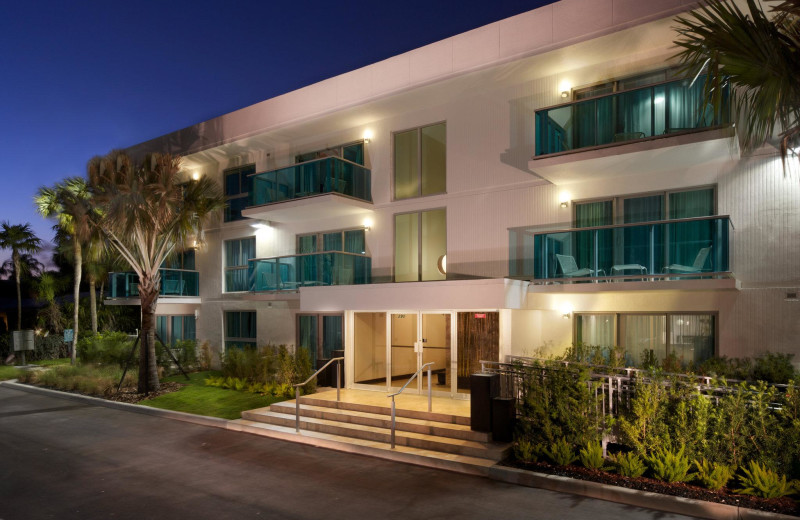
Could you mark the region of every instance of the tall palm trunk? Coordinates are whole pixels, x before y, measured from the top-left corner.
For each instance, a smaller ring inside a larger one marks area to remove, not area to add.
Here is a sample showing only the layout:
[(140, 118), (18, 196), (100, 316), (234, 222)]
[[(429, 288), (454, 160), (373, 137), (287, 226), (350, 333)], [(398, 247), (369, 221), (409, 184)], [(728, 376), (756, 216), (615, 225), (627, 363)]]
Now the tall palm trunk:
[(153, 283), (152, 279), (140, 279), (139, 291), (142, 317), (141, 343), (139, 361), (138, 392), (142, 393), (159, 390), (160, 386), (157, 367), (155, 348), (155, 313), (158, 296), (158, 285)]
[(91, 322), (92, 332), (96, 335), (98, 328), (97, 306), (96, 295), (96, 281), (94, 273), (90, 272), (88, 273), (89, 280), (90, 294), (89, 292), (90, 302)]
[(81, 246), (76, 236), (73, 236), (74, 242), (74, 289), (73, 293), (74, 299), (73, 326), (73, 339), (71, 351), (71, 364), (76, 364), (76, 346), (78, 341), (79, 325), (79, 307), (80, 285), (82, 273), (82, 255)]
[(18, 251), (17, 253), (15, 250), (12, 255), (13, 259), (15, 274), (16, 287), (17, 297), (17, 330), (21, 330), (21, 316), (22, 312), (21, 297), (21, 263)]

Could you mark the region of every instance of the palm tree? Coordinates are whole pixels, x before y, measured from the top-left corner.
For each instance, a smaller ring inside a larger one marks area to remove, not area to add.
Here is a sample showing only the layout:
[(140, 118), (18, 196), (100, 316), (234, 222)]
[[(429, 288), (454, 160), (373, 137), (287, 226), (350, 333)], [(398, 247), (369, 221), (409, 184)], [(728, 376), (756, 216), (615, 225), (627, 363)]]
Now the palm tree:
[(126, 261), (139, 278), (138, 288), (141, 304), (141, 329), (142, 345), (140, 349), (138, 391), (142, 393), (159, 388), (155, 349), (155, 312), (160, 286), (159, 268), (167, 257), (177, 248), (181, 248), (192, 238), (202, 242), (204, 225), (225, 206), (219, 185), (207, 178), (184, 182), (180, 168), (180, 157), (155, 154), (146, 157), (141, 164), (135, 165), (130, 157), (121, 152), (113, 152), (105, 157), (97, 157), (91, 160), (88, 167), (89, 181), (93, 202), (102, 218), (97, 220), (109, 243)]
[(741, 122), (738, 132), (745, 151), (751, 151), (771, 139), (775, 130), (779, 132), (781, 156), (785, 162), (789, 151), (800, 144), (800, 15), (800, 0), (785, 0), (772, 8), (771, 16), (762, 10), (760, 2), (747, 0), (748, 13), (744, 13), (732, 0), (710, 0), (701, 7), (688, 15), (677, 18), (679, 39), (674, 42), (681, 48), (679, 55), (684, 71), (695, 77), (705, 70), (707, 74), (704, 84), (705, 101), (718, 109), (722, 101), (722, 88), (726, 82), (730, 83), (732, 100)]
[(90, 195), (85, 179), (73, 176), (51, 188), (44, 187), (40, 188), (34, 200), (39, 213), (46, 218), (56, 218), (57, 226), (70, 236), (73, 246), (74, 281), (73, 292), (74, 299), (73, 322), (73, 329), (74, 333), (71, 352), (71, 364), (76, 363), (76, 350), (74, 346), (78, 343), (79, 325), (79, 304), (83, 257), (82, 243), (86, 241), (92, 232), (91, 217), (92, 209), (89, 204)]
[[(35, 254), (41, 250), (41, 241), (32, 231), (29, 223), (13, 225), (4, 220), (0, 226), (0, 249), (10, 249), (12, 253), (11, 264), (15, 278), (17, 295), (17, 330), (21, 330), (22, 303), (21, 294), (21, 275), (24, 269), (23, 262), (24, 260), (23, 255), (30, 255)], [(33, 259), (29, 256), (28, 259)]]
[[(97, 282), (107, 276), (108, 252), (104, 243), (102, 232), (95, 226), (91, 225), (85, 231), (81, 245), (80, 243), (82, 266), (89, 283), (89, 300), (92, 332), (96, 334), (98, 330), (97, 307)], [(55, 239), (58, 252), (69, 257), (74, 257), (74, 237), (68, 233), (57, 224), (54, 228), (56, 232)]]

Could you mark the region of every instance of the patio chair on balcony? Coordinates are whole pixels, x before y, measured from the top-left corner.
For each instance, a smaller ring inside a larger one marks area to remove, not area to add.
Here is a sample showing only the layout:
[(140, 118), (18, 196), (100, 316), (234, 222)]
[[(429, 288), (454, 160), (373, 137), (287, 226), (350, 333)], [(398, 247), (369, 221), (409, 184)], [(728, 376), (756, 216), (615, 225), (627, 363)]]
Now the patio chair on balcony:
[(185, 282), (182, 280), (164, 280), (163, 285), (164, 285), (163, 292), (164, 295), (183, 295)]
[(597, 276), (600, 272), (604, 277), (606, 273), (601, 268), (596, 271), (588, 268), (578, 268), (577, 264), (573, 256), (567, 255), (555, 254), (556, 258), (560, 268), (563, 277), (574, 277)]
[(692, 265), (690, 266), (676, 264), (672, 264), (664, 268), (664, 273), (678, 273), (689, 274), (702, 272), (710, 253), (712, 246), (708, 246), (700, 249)]

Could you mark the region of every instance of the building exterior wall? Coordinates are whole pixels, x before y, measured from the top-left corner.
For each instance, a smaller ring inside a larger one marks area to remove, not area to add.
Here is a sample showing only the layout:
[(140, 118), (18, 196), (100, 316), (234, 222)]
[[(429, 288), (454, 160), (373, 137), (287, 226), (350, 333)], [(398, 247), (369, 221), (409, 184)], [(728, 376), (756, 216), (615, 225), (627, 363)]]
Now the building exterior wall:
[[(345, 216), (284, 221), (252, 220), (214, 224), (196, 258), (202, 286), (196, 336), (220, 350), (224, 340), (224, 311), (256, 310), (259, 344), (295, 344), (298, 312), (342, 312), (345, 317), (345, 345), (352, 359), (353, 312), (404, 309), (496, 310), (500, 312), (500, 355), (558, 354), (573, 342), (573, 320), (560, 310), (566, 304), (575, 312), (708, 312), (717, 315), (718, 355), (751, 356), (768, 350), (796, 353), (800, 305), (785, 299), (800, 283), (797, 259), (800, 255), (800, 187), (797, 170), (784, 171), (776, 150), (765, 149), (742, 160), (734, 138), (721, 150), (694, 160), (684, 144), (662, 151), (642, 142), (636, 153), (599, 160), (567, 159), (568, 180), (554, 184), (534, 160), (534, 110), (563, 103), (560, 91), (665, 67), (674, 54), (672, 16), (693, 4), (685, 1), (565, 0), (333, 78), (131, 148), (135, 154), (149, 149), (184, 154), (187, 175), (196, 172), (222, 181), (225, 168), (254, 163), (257, 173), (292, 164), (297, 154), (361, 140), (366, 130), (373, 136), (365, 147), (365, 166), (371, 170), (373, 208)], [(573, 205), (560, 206), (565, 193), (571, 201), (692, 187), (715, 186), (718, 215), (729, 215), (734, 226), (732, 262), (736, 284), (708, 284), (698, 281), (647, 283), (592, 284), (591, 289), (564, 286), (529, 287), (527, 281), (509, 282), (509, 227), (534, 226), (549, 229), (571, 229)], [(372, 286), (306, 287), (288, 294), (224, 293), (224, 241), (255, 235), (258, 258), (294, 254), (297, 234), (362, 227), (366, 218), (372, 222), (366, 234), (367, 253), (372, 261)], [(391, 283), (394, 264), (394, 215), (446, 207), (447, 229), (447, 282)], [(393, 201), (393, 133), (438, 122), (447, 122), (447, 193)]]

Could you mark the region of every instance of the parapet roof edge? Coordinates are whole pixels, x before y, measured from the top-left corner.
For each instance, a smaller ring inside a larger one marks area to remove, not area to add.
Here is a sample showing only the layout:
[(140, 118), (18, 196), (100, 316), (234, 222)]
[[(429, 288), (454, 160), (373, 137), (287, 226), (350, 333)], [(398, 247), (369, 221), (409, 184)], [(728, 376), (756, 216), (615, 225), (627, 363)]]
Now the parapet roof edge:
[[(297, 124), (342, 110), (378, 100), (427, 85), (547, 52), (688, 11), (699, 4), (696, 0), (657, 0), (645, 2), (638, 0), (559, 0), (553, 3), (465, 32), (259, 102), (128, 147), (127, 151), (133, 155), (156, 151), (191, 154), (290, 125)], [(354, 77), (373, 77), (377, 71), (382, 78), (407, 74), (407, 78), (376, 87), (373, 80), (368, 92), (349, 98), (342, 93)], [(454, 46), (461, 49), (495, 39), (498, 48), (490, 50), (490, 56), (459, 60), (454, 55)], [(442, 52), (450, 54), (450, 70), (425, 71), (425, 62), (440, 60)], [(572, 34), (563, 28), (575, 29), (576, 23), (588, 26), (583, 30)], [(219, 129), (213, 137), (215, 127), (227, 126), (225, 133), (233, 129), (232, 135), (223, 135)], [(323, 100), (316, 107), (310, 99)], [(412, 60), (416, 62), (416, 70), (412, 70)], [(549, 36), (535, 30), (549, 31)]]

